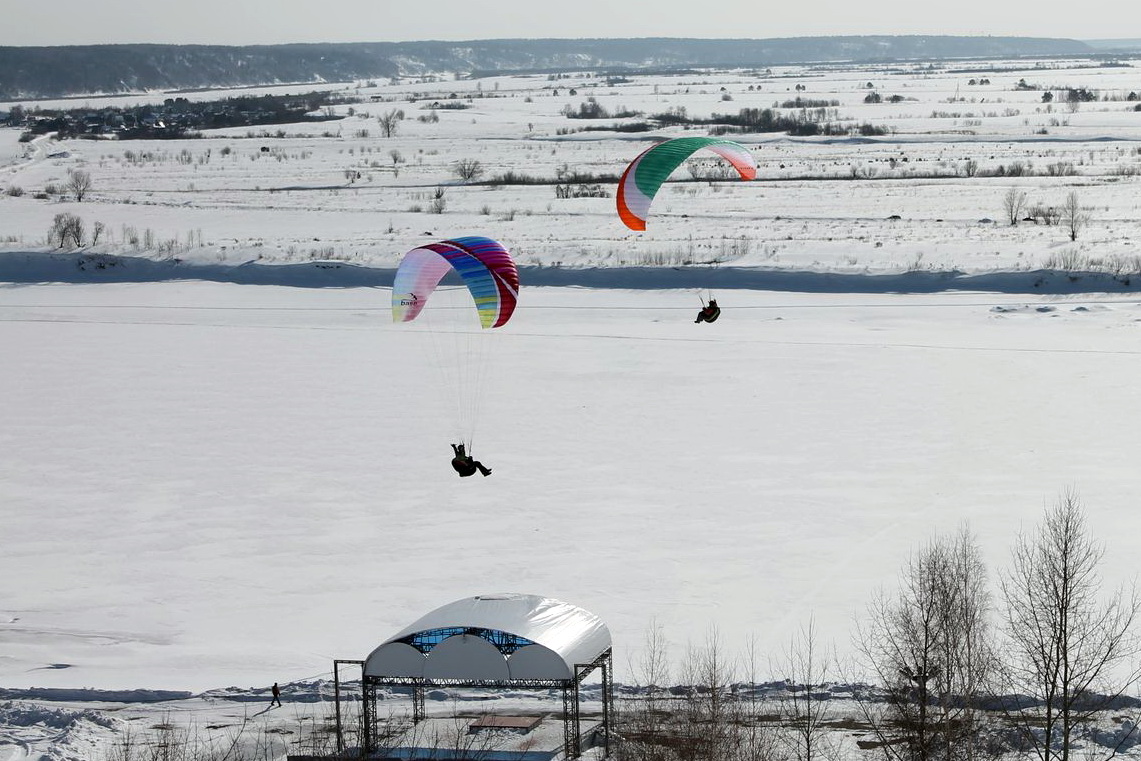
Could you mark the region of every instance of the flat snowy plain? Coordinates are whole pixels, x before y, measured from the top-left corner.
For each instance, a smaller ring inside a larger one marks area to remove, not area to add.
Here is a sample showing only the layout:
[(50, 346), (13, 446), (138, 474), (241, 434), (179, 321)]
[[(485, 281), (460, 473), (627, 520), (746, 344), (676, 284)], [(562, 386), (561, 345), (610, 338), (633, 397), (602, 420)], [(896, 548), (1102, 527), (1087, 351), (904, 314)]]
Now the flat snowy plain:
[[(618, 682), (631, 681), (646, 630), (660, 624), (676, 660), (716, 629), (728, 652), (776, 654), (811, 616), (821, 639), (850, 654), (853, 623), (879, 587), (891, 587), (906, 556), (938, 533), (972, 528), (994, 575), (1006, 564), (1011, 544), (1065, 488), (1077, 491), (1105, 548), (1106, 589), (1133, 580), (1141, 365), (1138, 240), (1141, 115), (1125, 97), (1141, 87), (1133, 61), (1111, 69), (1089, 61), (993, 62), (981, 64), (802, 68), (671, 77), (426, 79), (344, 87), (361, 101), (344, 121), (222, 131), (187, 141), (17, 141), (17, 130), (0, 131), (0, 192), (16, 185), (24, 195), (0, 195), (0, 520), (0, 684), (18, 697), (32, 688), (201, 691), (328, 678), (333, 658), (358, 658), (424, 612), (462, 596), (507, 590), (555, 596), (600, 614), (614, 634)], [(833, 123), (869, 122), (892, 132), (866, 139), (742, 135), (761, 165), (757, 182), (668, 183), (641, 235), (622, 228), (610, 198), (556, 199), (552, 185), (462, 186), (450, 170), (459, 159), (479, 159), (490, 176), (510, 171), (551, 178), (560, 170), (615, 174), (655, 137), (686, 133), (558, 132), (591, 124), (559, 113), (592, 97), (609, 110), (731, 112), (797, 97), (838, 100)], [(474, 233), (503, 241), (524, 267), (519, 312), (496, 334), (474, 451), (495, 475), (461, 481), (447, 467), (454, 420), (419, 326), (391, 324), (387, 283), (402, 253), (424, 242)], [(1075, 190), (1091, 219), (1074, 243), (1059, 226), (1004, 223), (1002, 198), (1013, 186), (1032, 203), (1059, 205)], [(45, 233), (61, 211), (106, 224), (101, 242), (53, 261)], [(1014, 89), (1020, 79), (1045, 89), (1087, 88), (1110, 100), (1046, 107), (1040, 90)], [(33, 195), (79, 168), (94, 178), (87, 200)], [(699, 297), (712, 290), (725, 309), (716, 325), (693, 325)], [(69, 758), (50, 735), (22, 735), (8, 759), (40, 747)], [(381, 138), (376, 116), (402, 108), (397, 136)], [(424, 213), (435, 187), (447, 188), (444, 214)], [(1031, 168), (1025, 176), (992, 176), (1015, 161)], [(464, 110), (423, 110), (434, 101), (467, 104)], [(869, 81), (886, 102), (865, 105)]]

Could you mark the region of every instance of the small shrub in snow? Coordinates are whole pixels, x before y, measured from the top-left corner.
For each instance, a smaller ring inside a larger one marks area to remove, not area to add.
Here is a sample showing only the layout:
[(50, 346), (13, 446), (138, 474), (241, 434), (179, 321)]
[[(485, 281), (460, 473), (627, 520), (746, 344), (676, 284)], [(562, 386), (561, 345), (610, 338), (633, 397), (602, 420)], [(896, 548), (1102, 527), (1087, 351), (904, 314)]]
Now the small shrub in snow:
[(544, 184), (548, 181), (530, 175), (512, 170), (494, 176), (490, 181), (491, 185), (527, 185)]
[(1052, 252), (1043, 263), (1046, 269), (1069, 271), (1087, 271), (1091, 269), (1089, 257), (1075, 249), (1068, 249), (1058, 252)]
[(133, 249), (137, 250), (139, 247), (140, 241), (136, 227), (123, 225), (121, 231), (122, 240), (123, 244), (129, 245)]
[(453, 165), (453, 172), (462, 182), (471, 182), (479, 179), (484, 174), (484, 168), (480, 161), (473, 159), (459, 159)]
[(1049, 176), (1072, 176), (1078, 173), (1072, 162), (1060, 161), (1047, 165), (1045, 173)]
[(582, 183), (573, 185), (567, 182), (567, 184), (555, 184), (555, 194), (557, 199), (580, 198), (607, 198), (611, 196), (600, 184), (588, 184)]
[(445, 211), (447, 203), (445, 190), (442, 186), (437, 186), (434, 191), (429, 207), (430, 213), (437, 214), (441, 214)]

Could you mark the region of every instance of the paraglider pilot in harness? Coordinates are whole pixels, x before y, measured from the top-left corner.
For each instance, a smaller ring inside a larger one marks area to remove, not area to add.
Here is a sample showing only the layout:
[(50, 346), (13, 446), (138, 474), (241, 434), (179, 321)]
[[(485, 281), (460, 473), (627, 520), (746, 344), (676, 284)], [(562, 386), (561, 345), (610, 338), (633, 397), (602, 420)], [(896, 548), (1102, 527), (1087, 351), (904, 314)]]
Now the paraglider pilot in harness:
[(454, 456), (450, 464), (460, 477), (468, 477), (474, 475), (477, 470), (485, 477), (491, 474), (492, 471), (479, 462), (474, 460), (472, 456), (466, 453), (464, 443), (457, 444), (452, 444)]
[(704, 322), (711, 323), (717, 320), (720, 315), (721, 311), (717, 304), (716, 299), (711, 299), (698, 313), (694, 323), (699, 323)]

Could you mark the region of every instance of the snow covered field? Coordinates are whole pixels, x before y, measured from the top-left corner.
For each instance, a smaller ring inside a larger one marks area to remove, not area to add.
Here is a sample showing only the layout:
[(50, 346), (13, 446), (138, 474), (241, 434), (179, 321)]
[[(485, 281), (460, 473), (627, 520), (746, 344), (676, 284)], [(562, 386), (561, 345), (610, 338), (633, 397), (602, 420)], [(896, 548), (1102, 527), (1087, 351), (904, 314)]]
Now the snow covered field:
[[(776, 653), (811, 615), (822, 638), (849, 652), (852, 624), (877, 588), (892, 585), (907, 554), (937, 533), (971, 525), (994, 572), (1061, 489), (1076, 488), (1107, 547), (1106, 585), (1132, 580), (1141, 364), (1141, 305), (1136, 297), (1141, 118), (1124, 99), (1045, 108), (1039, 91), (1013, 90), (1018, 80), (1124, 96), (1141, 85), (1134, 69), (1049, 61), (1050, 67), (980, 75), (895, 67), (647, 77), (610, 85), (594, 77), (386, 83), (360, 92), (370, 118), (315, 125), (285, 125), (283, 139), (233, 130), (194, 141), (16, 143), (16, 130), (0, 131), (0, 191), (17, 185), (25, 194), (0, 196), (0, 421), (0, 688), (204, 690), (326, 678), (333, 658), (357, 658), (426, 611), (463, 596), (509, 589), (561, 598), (601, 615), (614, 634), (618, 682), (629, 680), (647, 628), (660, 623), (677, 657), (715, 628), (734, 655), (755, 639), (761, 653)], [(556, 133), (585, 125), (558, 112), (593, 95), (609, 109), (732, 111), (795, 97), (841, 99), (840, 118), (888, 126), (895, 134), (865, 140), (744, 135), (762, 167), (757, 182), (667, 184), (642, 235), (626, 231), (613, 213), (613, 198), (556, 199), (550, 185), (461, 186), (449, 169), (458, 159), (478, 158), (491, 176), (508, 170), (552, 178), (560, 167), (615, 175), (651, 138), (607, 132)], [(447, 465), (452, 428), (421, 330), (391, 323), (385, 279), (404, 251), (427, 241), (469, 233), (497, 238), (525, 265), (519, 312), (499, 333), (475, 451), (496, 472), (488, 479), (457, 479)], [(1075, 242), (1057, 226), (1004, 224), (1002, 198), (1011, 186), (1055, 205), (1076, 189), (1092, 219)], [(86, 250), (138, 258), (43, 265), (46, 232), (60, 211), (106, 224), (105, 238)], [(974, 159), (982, 167), (1071, 163), (1074, 175), (928, 177)], [(266, 268), (315, 260), (343, 262), (342, 270), (309, 268), (311, 288), (256, 284)], [(87, 201), (34, 198), (45, 185), (66, 183), (68, 169), (90, 171), (94, 183)], [(487, 96), (422, 123), (420, 105), (453, 93)], [(716, 325), (693, 325), (693, 314), (711, 287), (726, 310)], [(398, 107), (407, 112), (396, 137), (380, 138), (375, 116)], [(444, 214), (416, 211), (439, 183), (448, 189)], [(871, 80), (879, 93), (906, 95), (900, 103), (863, 104)]]

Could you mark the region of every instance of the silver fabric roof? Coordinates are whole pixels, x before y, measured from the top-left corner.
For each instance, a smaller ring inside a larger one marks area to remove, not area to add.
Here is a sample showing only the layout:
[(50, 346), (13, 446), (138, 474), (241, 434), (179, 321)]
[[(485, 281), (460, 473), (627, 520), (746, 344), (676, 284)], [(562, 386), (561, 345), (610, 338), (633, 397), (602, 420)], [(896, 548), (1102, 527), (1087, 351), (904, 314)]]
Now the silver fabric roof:
[[(380, 677), (417, 677), (433, 679), (503, 680), (512, 679), (573, 679), (575, 665), (591, 663), (612, 646), (609, 630), (597, 616), (575, 605), (542, 596), (513, 593), (499, 593), (463, 598), (432, 611), (388, 639), (367, 657), (365, 675)], [(533, 642), (506, 656), (487, 640), (459, 634), (444, 639), (426, 655), (400, 640), (424, 632), (450, 628), (474, 628), (505, 632)]]

